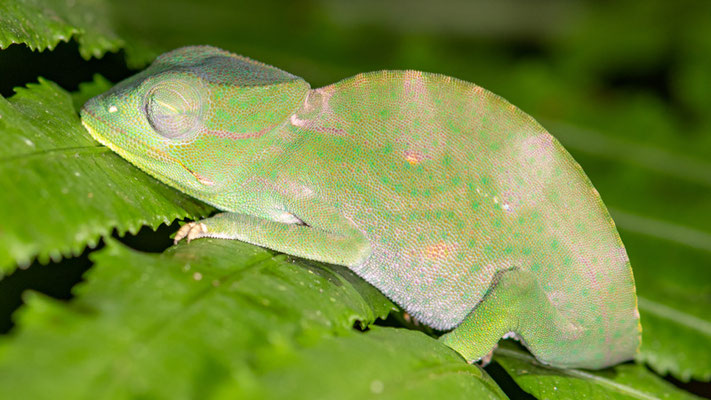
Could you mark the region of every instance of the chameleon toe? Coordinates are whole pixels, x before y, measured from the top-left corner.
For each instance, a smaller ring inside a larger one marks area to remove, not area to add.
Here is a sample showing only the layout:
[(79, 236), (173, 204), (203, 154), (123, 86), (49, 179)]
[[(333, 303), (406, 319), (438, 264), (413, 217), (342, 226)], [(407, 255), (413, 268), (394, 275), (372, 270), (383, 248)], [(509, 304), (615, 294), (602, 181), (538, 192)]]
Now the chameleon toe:
[[(192, 230), (193, 228), (196, 224), (196, 222), (189, 222), (181, 227), (177, 232), (174, 238), (174, 244), (176, 244), (183, 239), (189, 236), (189, 234)], [(188, 238), (188, 243), (190, 240), (190, 238)]]
[(188, 243), (194, 239), (200, 238), (206, 236), (207, 230), (207, 226), (203, 223), (193, 223), (187, 235), (186, 239)]

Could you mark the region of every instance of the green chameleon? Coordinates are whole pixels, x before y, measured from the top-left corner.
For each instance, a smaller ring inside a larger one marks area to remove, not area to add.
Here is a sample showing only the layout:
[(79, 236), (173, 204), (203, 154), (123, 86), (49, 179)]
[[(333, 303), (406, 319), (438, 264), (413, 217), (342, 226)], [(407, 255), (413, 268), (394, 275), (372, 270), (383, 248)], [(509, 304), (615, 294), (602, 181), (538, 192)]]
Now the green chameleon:
[(416, 71), (381, 71), (361, 74), (315, 90), (305, 80), (271, 66), (209, 46), (183, 47), (160, 56), (150, 67), (86, 103), (81, 113), (83, 124), (95, 139), (161, 181), (224, 211), (208, 219), (183, 225), (174, 240), (208, 237), (240, 240), (304, 258), (347, 266), (389, 297), (420, 322), (446, 333), (440, 339), (470, 362), (487, 357), (502, 336), (520, 340), (541, 362), (558, 367), (602, 368), (634, 357), (640, 342), (640, 328), (633, 277), (627, 254), (604, 204), (579, 165), (542, 126), (510, 103), (474, 84), (446, 76)]

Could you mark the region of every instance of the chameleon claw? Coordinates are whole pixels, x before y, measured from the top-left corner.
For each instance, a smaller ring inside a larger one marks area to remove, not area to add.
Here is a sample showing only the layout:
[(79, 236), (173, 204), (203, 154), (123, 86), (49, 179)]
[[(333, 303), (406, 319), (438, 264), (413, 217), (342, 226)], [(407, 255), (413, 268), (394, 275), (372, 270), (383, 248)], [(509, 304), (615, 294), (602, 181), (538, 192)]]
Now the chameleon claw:
[(174, 241), (174, 245), (184, 238), (186, 239), (188, 243), (192, 240), (198, 238), (203, 237), (206, 232), (207, 234), (207, 226), (203, 223), (193, 222), (189, 222), (181, 227), (176, 234)]
[(490, 364), (493, 358), (494, 352), (494, 351), (498, 346), (498, 344), (494, 346), (494, 347), (491, 351), (480, 359), (478, 360), (473, 360), (468, 363), (473, 364), (479, 361), (481, 367), (485, 367)]
[(484, 367), (491, 363), (492, 359), (493, 359), (494, 351), (498, 346), (497, 344), (492, 350), (481, 359), (481, 366)]

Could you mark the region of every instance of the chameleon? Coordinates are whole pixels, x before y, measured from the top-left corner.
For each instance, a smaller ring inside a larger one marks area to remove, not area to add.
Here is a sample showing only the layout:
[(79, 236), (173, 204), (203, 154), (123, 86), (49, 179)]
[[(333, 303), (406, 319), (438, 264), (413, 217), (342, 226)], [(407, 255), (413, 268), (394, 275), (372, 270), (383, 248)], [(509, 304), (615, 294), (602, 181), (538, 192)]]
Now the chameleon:
[(315, 90), (303, 79), (275, 67), (211, 46), (188, 46), (162, 54), (149, 67), (87, 102), (80, 111), (82, 123), (95, 140), (162, 182), (217, 208), (220, 214), (181, 226), (174, 242), (208, 237), (239, 240), (302, 258), (346, 266), (383, 293), (421, 323), (444, 333), (438, 338), (469, 362), (486, 360), (502, 337), (515, 337), (542, 363), (556, 367), (599, 369), (633, 358), (640, 344), (641, 329), (631, 265), (612, 218), (582, 168), (553, 136), (530, 116), (497, 95), (474, 84), (448, 76), (411, 70), (390, 70), (362, 73)]

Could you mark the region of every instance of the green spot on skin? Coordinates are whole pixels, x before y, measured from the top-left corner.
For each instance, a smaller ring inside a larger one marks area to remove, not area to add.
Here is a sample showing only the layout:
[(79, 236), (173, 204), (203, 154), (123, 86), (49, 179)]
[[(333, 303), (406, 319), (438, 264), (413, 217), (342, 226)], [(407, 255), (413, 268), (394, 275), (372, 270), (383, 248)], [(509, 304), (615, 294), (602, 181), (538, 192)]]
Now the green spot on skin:
[(541, 268), (541, 263), (539, 262), (534, 262), (531, 266), (531, 271), (534, 272), (538, 272)]
[(227, 121), (231, 120), (231, 115), (229, 114), (224, 110), (218, 109), (220, 110), (216, 110), (215, 114), (216, 118), (222, 121)]

